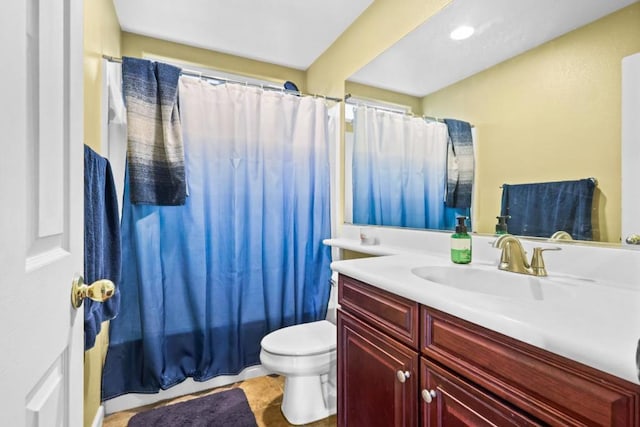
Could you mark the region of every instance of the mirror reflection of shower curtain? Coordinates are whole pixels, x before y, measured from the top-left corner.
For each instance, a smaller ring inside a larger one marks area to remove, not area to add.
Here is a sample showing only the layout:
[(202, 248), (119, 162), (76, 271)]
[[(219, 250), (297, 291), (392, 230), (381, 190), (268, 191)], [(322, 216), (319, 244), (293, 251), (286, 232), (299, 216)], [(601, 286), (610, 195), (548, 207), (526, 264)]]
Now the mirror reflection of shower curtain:
[(104, 370), (103, 400), (129, 392), (148, 393), (171, 387), (190, 377), (197, 381), (204, 381), (216, 376), (237, 374), (247, 367), (259, 364), (260, 340), (268, 332), (286, 326), (325, 318), (330, 287), (330, 249), (321, 242), (330, 235), (329, 154), (327, 110), (323, 100), (231, 84), (215, 86), (203, 80), (181, 77), (179, 92), (189, 196), (184, 206), (131, 205), (126, 188), (122, 225), (123, 247), (122, 309), (111, 324), (109, 349)]
[(469, 216), (469, 209), (457, 209), (446, 207), (444, 203), (448, 133), (446, 124), (360, 105), (355, 110), (353, 125), (352, 183), (353, 195), (353, 222), (357, 224), (396, 226), (449, 230), (455, 228), (455, 216), (460, 215)]

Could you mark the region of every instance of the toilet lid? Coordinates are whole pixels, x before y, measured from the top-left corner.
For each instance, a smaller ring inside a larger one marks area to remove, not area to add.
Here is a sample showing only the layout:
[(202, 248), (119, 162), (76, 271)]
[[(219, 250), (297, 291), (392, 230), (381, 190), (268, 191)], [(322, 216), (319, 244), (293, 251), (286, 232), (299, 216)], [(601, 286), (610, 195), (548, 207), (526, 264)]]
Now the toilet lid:
[(283, 355), (312, 355), (327, 352), (336, 349), (337, 335), (336, 326), (327, 320), (318, 321), (286, 327), (272, 332), (263, 338), (261, 342), (262, 348), (269, 353)]

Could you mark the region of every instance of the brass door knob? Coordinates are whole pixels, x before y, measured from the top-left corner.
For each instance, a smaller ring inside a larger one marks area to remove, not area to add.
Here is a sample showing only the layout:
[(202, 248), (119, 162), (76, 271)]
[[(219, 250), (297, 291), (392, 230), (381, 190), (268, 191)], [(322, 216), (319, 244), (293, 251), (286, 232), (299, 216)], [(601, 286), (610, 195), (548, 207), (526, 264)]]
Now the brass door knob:
[(86, 285), (82, 276), (76, 275), (74, 278), (72, 285), (71, 300), (72, 306), (77, 309), (81, 306), (84, 299), (89, 298), (94, 301), (103, 302), (112, 297), (115, 292), (115, 286), (112, 281), (105, 279), (95, 281), (90, 285)]

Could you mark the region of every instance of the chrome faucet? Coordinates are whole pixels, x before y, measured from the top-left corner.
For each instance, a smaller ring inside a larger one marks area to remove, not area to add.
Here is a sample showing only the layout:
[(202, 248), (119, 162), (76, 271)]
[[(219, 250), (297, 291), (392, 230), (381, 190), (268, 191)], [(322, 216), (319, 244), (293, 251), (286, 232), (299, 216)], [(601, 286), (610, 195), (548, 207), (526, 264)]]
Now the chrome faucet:
[(493, 242), (492, 246), (502, 250), (500, 261), (498, 268), (502, 270), (512, 272), (537, 276), (547, 276), (547, 273), (542, 255), (542, 252), (546, 250), (558, 250), (562, 249), (558, 247), (552, 248), (547, 248), (535, 247), (533, 255), (530, 264), (527, 260), (526, 253), (519, 239), (512, 235), (508, 234), (504, 234), (499, 237)]

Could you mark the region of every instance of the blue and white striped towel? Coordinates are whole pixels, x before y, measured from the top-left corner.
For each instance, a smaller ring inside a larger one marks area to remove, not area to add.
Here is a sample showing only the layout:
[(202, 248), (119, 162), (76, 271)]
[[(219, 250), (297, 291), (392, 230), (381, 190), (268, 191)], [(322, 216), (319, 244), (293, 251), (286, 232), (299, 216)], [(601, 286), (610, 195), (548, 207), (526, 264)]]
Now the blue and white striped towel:
[(449, 134), (449, 141), (447, 161), (447, 184), (445, 200), (445, 205), (449, 207), (460, 208), (470, 208), (472, 199), (472, 191), (474, 175), (474, 161), (473, 142), (470, 123), (452, 119), (445, 119)]
[(123, 57), (123, 88), (127, 110), (127, 132), (128, 136), (127, 157), (131, 202), (139, 204), (168, 205), (184, 205), (186, 198), (186, 187), (184, 157), (184, 150), (178, 106), (178, 85), (181, 69), (171, 65), (135, 58)]

